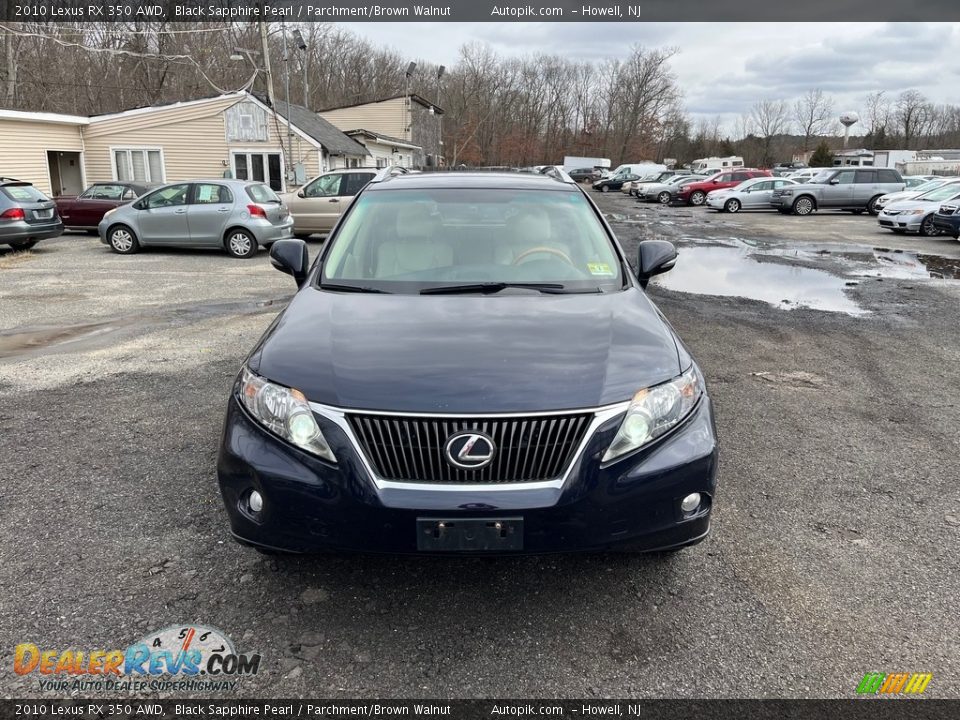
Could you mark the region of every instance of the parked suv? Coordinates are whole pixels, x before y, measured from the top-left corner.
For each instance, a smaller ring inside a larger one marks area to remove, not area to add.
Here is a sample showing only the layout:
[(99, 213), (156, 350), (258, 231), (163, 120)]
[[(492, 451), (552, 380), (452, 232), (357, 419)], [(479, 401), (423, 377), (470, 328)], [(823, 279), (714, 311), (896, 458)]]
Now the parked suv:
[(0, 244), (7, 244), (18, 250), (24, 250), (33, 247), (39, 240), (60, 235), (64, 228), (53, 201), (49, 199), (30, 183), (9, 178), (0, 178)]
[(593, 168), (581, 168), (572, 170), (568, 173), (571, 178), (577, 182), (592, 182), (600, 178), (600, 172)]
[(360, 192), (312, 265), (303, 240), (278, 241), (270, 250), (273, 266), (293, 276), (299, 290), (246, 358), (230, 393), (217, 466), (220, 489), (235, 539), (266, 551), (355, 551), (401, 553), (536, 553), (620, 548), (632, 551), (674, 550), (701, 541), (708, 533), (716, 481), (717, 449), (712, 407), (699, 367), (643, 289), (651, 276), (670, 270), (678, 259), (674, 245), (661, 239), (640, 242), (636, 275), (615, 236), (585, 191), (567, 177), (492, 173), (427, 173), (375, 179)]
[(866, 211), (877, 215), (876, 202), (883, 195), (904, 190), (905, 182), (896, 169), (860, 167), (826, 169), (807, 183), (774, 190), (770, 204), (784, 214), (808, 215), (814, 211), (823, 208), (847, 210), (859, 213)]
[(770, 171), (763, 170), (738, 168), (734, 170), (723, 171), (703, 181), (691, 183), (673, 188), (671, 194), (671, 200), (683, 202), (691, 205), (700, 206), (705, 203), (707, 195), (711, 191), (733, 187), (746, 180), (757, 177), (771, 177)]
[(350, 168), (334, 170), (323, 174), (306, 183), (298, 192), (282, 194), (281, 199), (288, 206), (294, 221), (294, 233), (297, 238), (306, 239), (312, 234), (325, 234), (331, 230), (353, 198), (379, 172), (374, 168)]

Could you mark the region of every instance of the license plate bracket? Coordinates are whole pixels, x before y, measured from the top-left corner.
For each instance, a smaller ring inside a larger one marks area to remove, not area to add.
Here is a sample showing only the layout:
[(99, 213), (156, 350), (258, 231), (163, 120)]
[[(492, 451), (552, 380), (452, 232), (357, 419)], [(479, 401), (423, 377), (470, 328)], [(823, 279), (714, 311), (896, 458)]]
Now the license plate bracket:
[(501, 518), (417, 518), (417, 547), (419, 551), (438, 552), (507, 552), (523, 550), (523, 517), (508, 517)]

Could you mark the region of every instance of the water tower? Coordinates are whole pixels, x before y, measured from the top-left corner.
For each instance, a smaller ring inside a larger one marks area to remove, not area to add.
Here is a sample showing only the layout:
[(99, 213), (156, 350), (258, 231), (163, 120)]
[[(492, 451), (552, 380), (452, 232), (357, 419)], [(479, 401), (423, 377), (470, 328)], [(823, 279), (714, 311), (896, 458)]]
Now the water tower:
[(848, 143), (850, 127), (859, 121), (859, 115), (855, 112), (850, 111), (842, 113), (839, 117), (839, 121), (845, 127), (844, 134), (843, 147), (846, 148)]

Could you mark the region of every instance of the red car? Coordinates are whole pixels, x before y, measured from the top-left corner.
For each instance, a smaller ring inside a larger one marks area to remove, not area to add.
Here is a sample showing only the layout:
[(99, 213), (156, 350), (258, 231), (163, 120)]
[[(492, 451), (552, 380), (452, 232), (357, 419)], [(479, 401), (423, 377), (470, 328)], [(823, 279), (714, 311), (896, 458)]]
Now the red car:
[(98, 225), (107, 211), (137, 199), (154, 186), (148, 184), (124, 182), (111, 182), (107, 183), (94, 183), (78, 196), (63, 196), (55, 198), (56, 207), (66, 229), (84, 230), (91, 234), (96, 234)]
[(687, 204), (699, 206), (705, 203), (707, 194), (714, 190), (723, 189), (735, 186), (746, 180), (756, 177), (768, 177), (773, 176), (769, 170), (763, 170), (740, 168), (723, 171), (703, 181), (688, 184), (671, 191), (671, 202), (681, 201)]

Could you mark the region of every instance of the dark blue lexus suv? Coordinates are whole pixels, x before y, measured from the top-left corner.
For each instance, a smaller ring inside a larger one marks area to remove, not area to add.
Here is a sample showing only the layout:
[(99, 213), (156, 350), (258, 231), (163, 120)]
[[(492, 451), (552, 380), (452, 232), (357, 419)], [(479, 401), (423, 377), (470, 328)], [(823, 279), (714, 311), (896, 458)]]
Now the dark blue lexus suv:
[(398, 175), (385, 171), (360, 192), (331, 233), (312, 268), (304, 242), (281, 239), (270, 249), (273, 265), (294, 277), (300, 289), (244, 362), (229, 401), (218, 464), (219, 482), (235, 539), (266, 552), (359, 551), (398, 553), (534, 553), (582, 550), (672, 550), (696, 543), (708, 534), (716, 481), (717, 447), (712, 409), (700, 370), (676, 334), (644, 292), (648, 278), (672, 268), (678, 253), (665, 241), (642, 241), (635, 275), (604, 218), (586, 194), (561, 171), (547, 175), (444, 173)]

